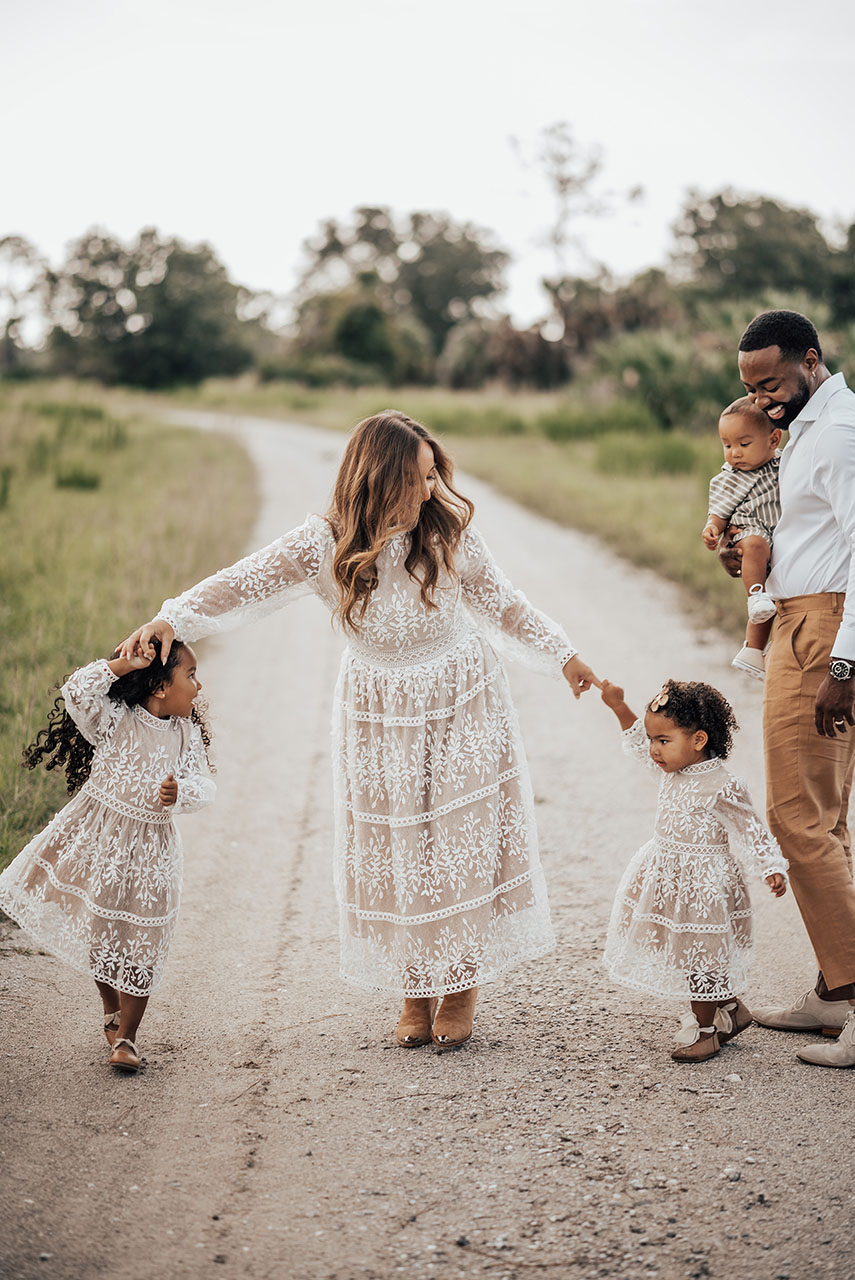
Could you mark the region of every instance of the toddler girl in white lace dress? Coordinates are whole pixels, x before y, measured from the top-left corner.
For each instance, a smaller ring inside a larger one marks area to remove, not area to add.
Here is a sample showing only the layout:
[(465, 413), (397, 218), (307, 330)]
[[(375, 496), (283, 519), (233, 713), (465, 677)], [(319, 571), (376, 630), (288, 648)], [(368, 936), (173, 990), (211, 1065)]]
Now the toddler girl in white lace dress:
[(524, 959), (542, 955), (554, 946), (544, 876), (538, 855), (533, 798), (520, 732), (498, 648), (557, 680), (565, 679), (577, 697), (594, 679), (559, 625), (534, 608), (503, 574), (471, 520), (474, 505), (454, 488), (452, 461), (424, 426), (397, 410), (367, 417), (352, 432), (339, 470), (331, 508), (161, 606), (159, 616), (127, 637), (121, 650), (146, 652), (155, 639), (165, 654), (175, 633), (191, 639), (253, 621), (304, 594), (312, 594), (331, 613), (346, 639), (333, 710), (334, 876), (340, 910), (341, 976), (363, 987), (404, 997), (396, 1034), (401, 1047), (462, 1045), (472, 1034), (477, 989)]
[(603, 680), (601, 698), (614, 712), (623, 730), (623, 749), (662, 774), (654, 835), (632, 858), (619, 885), (609, 926), (604, 961), (611, 977), (619, 983), (667, 1000), (690, 1001), (691, 1012), (684, 1015), (671, 1057), (681, 1062), (706, 1060), (751, 1023), (751, 1014), (739, 997), (746, 989), (752, 946), (752, 910), (741, 861), (747, 863), (765, 879), (776, 898), (786, 893), (786, 863), (774, 838), (755, 811), (744, 783), (730, 774), (723, 763), (729, 753), (737, 725), (730, 705), (718, 691), (703, 683), (668, 681), (639, 720), (626, 704), (622, 688)]
[(44, 728), (23, 755), (25, 765), (65, 769), (71, 800), (0, 875), (0, 907), (36, 940), (76, 970), (94, 976), (103, 1003), (105, 1036), (111, 1047), (110, 1066), (133, 1073), (141, 1066), (134, 1039), (151, 993), (159, 986), (178, 912), (182, 873), (181, 843), (171, 815), (195, 810), (213, 801), (215, 789), (207, 762), (208, 729), (194, 703), (201, 686), (196, 674), (196, 657), (189, 645), (176, 642), (164, 664), (158, 655), (98, 660), (78, 670), (67, 679)]

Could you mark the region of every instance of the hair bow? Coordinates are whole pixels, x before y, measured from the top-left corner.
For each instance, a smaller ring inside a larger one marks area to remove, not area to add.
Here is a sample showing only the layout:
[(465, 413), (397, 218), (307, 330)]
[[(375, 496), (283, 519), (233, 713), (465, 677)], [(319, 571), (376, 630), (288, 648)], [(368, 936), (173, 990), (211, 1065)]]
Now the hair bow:
[(649, 704), (651, 712), (659, 711), (668, 704), (670, 693), (666, 685)]

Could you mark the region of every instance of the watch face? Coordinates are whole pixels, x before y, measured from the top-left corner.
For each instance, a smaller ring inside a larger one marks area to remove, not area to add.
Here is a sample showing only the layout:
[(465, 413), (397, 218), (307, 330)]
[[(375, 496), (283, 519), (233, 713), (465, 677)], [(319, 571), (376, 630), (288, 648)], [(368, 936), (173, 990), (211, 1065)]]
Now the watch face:
[(839, 680), (847, 680), (851, 678), (855, 669), (855, 665), (844, 660), (833, 660), (829, 666), (829, 670), (832, 677)]

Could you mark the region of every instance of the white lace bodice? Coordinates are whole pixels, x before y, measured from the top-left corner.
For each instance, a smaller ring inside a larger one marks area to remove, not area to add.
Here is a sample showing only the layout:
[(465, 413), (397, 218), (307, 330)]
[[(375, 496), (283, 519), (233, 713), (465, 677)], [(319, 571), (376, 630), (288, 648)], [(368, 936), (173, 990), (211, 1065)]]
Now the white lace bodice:
[[(96, 749), (88, 779), (82, 791), (118, 812), (150, 822), (168, 823), (173, 814), (192, 812), (214, 801), (215, 785), (209, 775), (200, 729), (188, 719), (173, 717), (158, 719), (140, 706), (131, 708), (106, 696), (116, 678), (106, 661), (99, 660), (74, 672), (62, 687), (66, 709), (82, 734)], [(171, 772), (178, 783), (178, 801), (167, 809), (158, 802), (160, 783)]]
[[(357, 631), (347, 633), (351, 648), (367, 660), (386, 666), (419, 664), (449, 649), (473, 626), (486, 633), (503, 653), (547, 674), (559, 676), (565, 663), (576, 653), (563, 630), (530, 604), (522, 592), (515, 590), (492, 557), (480, 533), (470, 525), (462, 535), (455, 561), (460, 580), (441, 574), (435, 595), (436, 608), (427, 608), (421, 600), (420, 587), (404, 567), (409, 548), (409, 534), (400, 534), (393, 538), (377, 560), (378, 580)], [(308, 592), (316, 593), (331, 612), (336, 609), (340, 594), (331, 570), (335, 541), (327, 521), (311, 514), (302, 525), (226, 569), (221, 570), (177, 598), (165, 601), (159, 613), (182, 639), (189, 641), (255, 620)]]
[[(706, 851), (718, 852), (730, 846), (733, 853), (747, 868), (764, 878), (774, 873), (787, 874), (787, 863), (776, 840), (754, 808), (745, 782), (730, 774), (721, 760), (714, 758), (673, 773), (664, 774), (660, 783), (654, 837), (662, 846), (703, 855)], [(623, 735), (623, 746), (626, 751), (659, 773), (659, 768), (650, 758), (643, 721), (639, 718)]]

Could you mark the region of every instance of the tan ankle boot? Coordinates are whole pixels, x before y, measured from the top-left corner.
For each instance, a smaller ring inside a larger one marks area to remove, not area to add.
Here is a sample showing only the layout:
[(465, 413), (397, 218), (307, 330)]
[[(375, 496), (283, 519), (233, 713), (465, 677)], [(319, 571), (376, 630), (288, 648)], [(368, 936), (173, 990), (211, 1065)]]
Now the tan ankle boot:
[(451, 1047), (465, 1043), (472, 1036), (475, 1008), (478, 990), (474, 987), (468, 990), (447, 995), (443, 999), (433, 1027), (433, 1042), (440, 1047)]
[(417, 1047), (431, 1042), (432, 1025), (437, 1003), (436, 998), (405, 998), (404, 1005), (396, 1030), (397, 1043), (403, 1047)]

